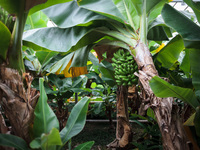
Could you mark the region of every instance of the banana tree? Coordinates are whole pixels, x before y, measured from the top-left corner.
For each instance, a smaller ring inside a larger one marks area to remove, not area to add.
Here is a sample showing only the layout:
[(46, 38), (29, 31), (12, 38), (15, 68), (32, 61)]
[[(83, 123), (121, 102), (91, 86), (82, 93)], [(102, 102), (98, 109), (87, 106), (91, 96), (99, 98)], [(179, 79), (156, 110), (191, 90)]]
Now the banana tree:
[[(126, 49), (132, 54), (138, 66), (139, 72), (137, 75), (142, 85), (145, 97), (144, 98), (150, 105), (154, 111), (163, 137), (163, 145), (164, 149), (188, 149), (186, 140), (180, 120), (175, 108), (172, 97), (166, 98), (159, 98), (154, 95), (149, 85), (149, 80), (153, 77), (159, 75), (154, 65), (148, 46), (147, 38), (153, 40), (159, 41), (168, 39), (169, 28), (158, 26), (147, 26), (155, 20), (160, 13), (163, 6), (168, 0), (134, 0), (130, 1), (126, 0), (121, 1), (115, 0), (98, 0), (94, 1), (90, 0), (83, 0), (78, 2), (78, 6), (75, 1), (61, 5), (54, 6), (43, 11), (46, 15), (50, 17), (58, 27), (33, 30), (25, 32), (23, 40), (24, 40), (24, 44), (33, 48), (36, 47), (40, 49), (43, 48), (49, 49), (55, 51), (65, 52), (69, 53), (84, 47), (85, 46), (90, 44), (92, 49), (95, 46), (103, 46), (108, 45)], [(114, 143), (115, 147), (125, 147), (129, 141), (128, 137), (122, 135), (118, 135)], [(63, 37), (60, 40), (59, 37)], [(69, 41), (66, 45), (66, 41)]]
[[(196, 131), (197, 138), (196, 142), (192, 139), (196, 136), (194, 136), (190, 139), (193, 144), (195, 150), (200, 148), (197, 145), (200, 134), (199, 125), (200, 121), (199, 116), (199, 107), (200, 103), (199, 98), (199, 62), (198, 58), (199, 54), (199, 35), (200, 29), (198, 25), (187, 17), (184, 14), (180, 13), (170, 6), (169, 5), (165, 5), (162, 12), (162, 16), (166, 24), (170, 27), (176, 30), (181, 36), (182, 41), (185, 53), (185, 56), (179, 68), (183, 70), (187, 77), (191, 77), (192, 86), (191, 87), (192, 89), (187, 88), (178, 86), (174, 86), (167, 83), (166, 82), (155, 77), (151, 80), (151, 86), (155, 94), (160, 97), (165, 97), (170, 95), (174, 97), (176, 97), (184, 101), (190, 105), (194, 110), (196, 110), (194, 114), (190, 115), (192, 116), (183, 124), (190, 126), (194, 126)], [(196, 16), (198, 23), (199, 21), (199, 7), (197, 2), (197, 4), (191, 1), (187, 0), (184, 1), (193, 9)], [(179, 20), (175, 22), (174, 20), (169, 18), (169, 16), (173, 15), (176, 20), (179, 19)], [(159, 86), (162, 85), (163, 89), (162, 89), (158, 90), (158, 86)], [(183, 27), (181, 23), (185, 22)], [(171, 93), (167, 92), (168, 90), (172, 91)], [(158, 91), (162, 90), (162, 94)]]
[[(3, 0), (0, 0), (0, 6), (12, 16), (16, 20), (13, 29), (9, 30), (5, 24), (0, 21), (0, 38), (1, 36), (0, 44), (1, 54), (0, 52), (1, 58), (1, 80), (0, 84), (1, 94), (0, 102), (3, 109), (12, 127), (10, 132), (22, 138), (27, 142), (30, 142), (29, 128), (33, 120), (34, 109), (38, 98), (39, 94), (36, 90), (31, 88), (31, 83), (33, 78), (28, 74), (25, 71), (22, 54), (22, 37), (26, 21), (28, 15), (33, 13), (37, 11), (55, 4), (62, 3), (70, 1), (71, 0), (63, 0), (55, 2), (48, 0), (35, 1), (29, 0), (30, 1), (20, 0), (15, 1), (11, 0), (7, 1)], [(1, 118), (0, 126), (2, 126), (0, 133), (7, 133), (9, 130), (9, 128), (5, 126), (5, 123), (1, 113)], [(27, 87), (26, 91), (23, 81), (25, 78)]]

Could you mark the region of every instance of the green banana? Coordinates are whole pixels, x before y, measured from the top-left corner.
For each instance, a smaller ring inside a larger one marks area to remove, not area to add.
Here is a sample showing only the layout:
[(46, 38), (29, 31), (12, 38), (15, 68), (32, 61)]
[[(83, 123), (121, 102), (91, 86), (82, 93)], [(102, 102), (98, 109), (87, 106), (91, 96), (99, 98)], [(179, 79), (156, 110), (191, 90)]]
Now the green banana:
[(128, 86), (130, 86), (136, 83), (137, 82), (137, 78), (133, 73), (138, 69), (134, 59), (130, 52), (122, 49), (121, 49), (117, 51), (113, 54), (112, 62), (113, 61), (112, 67), (113, 65), (114, 69), (114, 72), (117, 85)]

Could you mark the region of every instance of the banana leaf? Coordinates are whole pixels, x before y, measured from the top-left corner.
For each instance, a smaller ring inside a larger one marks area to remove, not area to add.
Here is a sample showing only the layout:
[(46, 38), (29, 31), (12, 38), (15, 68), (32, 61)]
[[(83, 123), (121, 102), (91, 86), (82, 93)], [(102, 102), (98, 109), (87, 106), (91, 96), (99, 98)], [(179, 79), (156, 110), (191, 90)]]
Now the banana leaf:
[(90, 142), (86, 142), (82, 144), (81, 144), (74, 148), (74, 150), (90, 150), (92, 147), (94, 143), (94, 141), (88, 141)]
[(87, 26), (91, 24), (90, 22), (96, 20), (102, 20), (109, 19), (106, 17), (101, 15), (83, 8), (79, 7), (76, 1), (73, 1), (65, 3), (62, 4), (58, 4), (42, 10), (55, 24), (62, 28), (67, 28), (72, 27), (77, 25), (80, 26)]
[(27, 144), (23, 139), (13, 135), (5, 134), (0, 134), (0, 145), (9, 147), (13, 147), (17, 149), (18, 150), (29, 150), (29, 148)]
[[(76, 135), (82, 130), (84, 126), (86, 121), (86, 117), (89, 101), (90, 99), (87, 97), (85, 97), (79, 101), (74, 107), (71, 112), (66, 125), (61, 131), (60, 134), (63, 144), (67, 143), (72, 137)], [(61, 147), (58, 148), (61, 149)]]
[(194, 48), (199, 49), (200, 45), (200, 27), (195, 23), (183, 14), (175, 9), (171, 6), (167, 4), (166, 3), (162, 10), (162, 12), (161, 14), (166, 24), (170, 27), (176, 30), (183, 38), (185, 47), (188, 48)]
[(39, 81), (40, 93), (40, 97), (36, 106), (34, 114), (35, 114), (33, 129), (33, 133), (35, 138), (40, 137), (41, 137), (42, 134), (45, 133), (47, 134), (48, 133), (53, 129), (51, 128), (55, 128), (59, 129), (59, 124), (57, 119), (56, 116), (53, 111), (50, 107), (47, 102), (47, 96), (44, 87), (43, 83), (44, 81), (43, 77), (42, 79), (41, 77)]
[(192, 106), (195, 110), (200, 104), (195, 95), (193, 91), (193, 90), (187, 88), (183, 88), (178, 86), (174, 86), (165, 81), (160, 78), (156, 76), (154, 76), (150, 81), (149, 83), (151, 88), (156, 96), (159, 97), (165, 98), (166, 97), (174, 97), (178, 98)]

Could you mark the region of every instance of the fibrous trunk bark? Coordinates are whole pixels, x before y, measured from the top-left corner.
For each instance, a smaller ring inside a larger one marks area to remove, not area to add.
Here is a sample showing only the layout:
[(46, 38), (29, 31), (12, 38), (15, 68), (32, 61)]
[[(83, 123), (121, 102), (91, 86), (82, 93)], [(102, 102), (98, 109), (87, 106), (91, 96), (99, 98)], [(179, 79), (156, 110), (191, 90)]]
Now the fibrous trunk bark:
[(108, 145), (109, 148), (122, 148), (126, 149), (126, 148), (131, 141), (132, 141), (132, 137), (133, 135), (131, 126), (129, 122), (128, 109), (128, 87), (126, 86), (120, 86), (118, 87), (117, 96), (117, 123), (116, 134), (116, 138), (113, 142)]
[(174, 102), (172, 97), (164, 98), (159, 98), (155, 96), (149, 85), (149, 80), (151, 80), (153, 76), (158, 76), (158, 73), (155, 67), (153, 62), (152, 57), (148, 48), (146, 45), (139, 41), (136, 46), (135, 48), (136, 52), (136, 56), (134, 56), (136, 62), (137, 62), (139, 70), (139, 74), (137, 74), (144, 90), (146, 95), (145, 97), (145, 101), (149, 101), (149, 106), (153, 109), (162, 135), (163, 149), (166, 150), (188, 150), (189, 148), (187, 144), (187, 140), (183, 129), (182, 123), (178, 114), (178, 108), (176, 104)]
[(36, 105), (37, 100), (39, 96), (39, 92), (36, 91), (36, 89), (32, 89), (31, 86), (32, 78), (29, 74), (25, 74), (25, 77), (27, 85), (27, 90), (25, 90), (22, 77), (16, 70), (2, 66), (0, 68), (0, 80), (0, 103), (5, 113), (5, 115), (8, 119), (11, 126), (11, 133), (22, 138), (28, 143), (30, 142), (30, 135), (29, 133), (30, 127), (33, 122), (34, 113), (34, 109)]

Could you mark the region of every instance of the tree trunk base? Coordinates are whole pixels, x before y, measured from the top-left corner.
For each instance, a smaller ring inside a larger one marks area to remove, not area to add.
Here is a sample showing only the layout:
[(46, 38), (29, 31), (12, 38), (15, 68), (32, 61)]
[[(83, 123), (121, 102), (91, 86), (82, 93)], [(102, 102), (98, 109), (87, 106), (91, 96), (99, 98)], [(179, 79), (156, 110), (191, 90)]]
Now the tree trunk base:
[(160, 129), (163, 141), (163, 149), (166, 150), (188, 150), (189, 148), (187, 144), (187, 141), (186, 136), (183, 130), (183, 126), (181, 121), (178, 115), (178, 107), (175, 107), (177, 106), (173, 104), (174, 101), (172, 97), (164, 98), (160, 98), (155, 96), (149, 85), (149, 81), (155, 76), (158, 76), (158, 73), (155, 67), (149, 50), (147, 46), (141, 42), (139, 40), (135, 49), (136, 53), (135, 60), (137, 62), (139, 70), (139, 74), (135, 74), (139, 77), (139, 81), (140, 81), (144, 92), (146, 96), (145, 96), (144, 100), (149, 102), (148, 107), (151, 107), (154, 111), (157, 121), (158, 125)]
[(28, 143), (30, 142), (30, 132), (29, 132), (31, 125), (33, 122), (34, 113), (34, 109), (36, 105), (39, 94), (36, 90), (31, 88), (31, 83), (33, 79), (29, 74), (25, 74), (25, 77), (27, 85), (27, 90), (25, 90), (22, 77), (16, 70), (9, 68), (4, 67), (6, 66), (1, 66), (0, 71), (1, 80), (0, 81), (0, 103), (5, 113), (5, 115), (9, 120), (10, 123), (12, 127), (11, 130), (12, 134), (13, 134), (22, 138)]
[(117, 98), (117, 122), (116, 135), (116, 139), (114, 141), (107, 145), (108, 148), (125, 149), (123, 150), (127, 149), (127, 148), (132, 140), (133, 134), (131, 126), (129, 122), (128, 109), (128, 101), (127, 103), (128, 97), (128, 87), (126, 86), (120, 86), (118, 87)]

